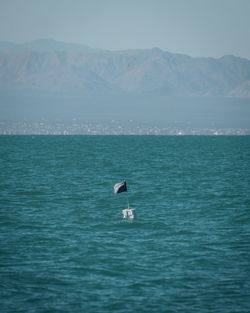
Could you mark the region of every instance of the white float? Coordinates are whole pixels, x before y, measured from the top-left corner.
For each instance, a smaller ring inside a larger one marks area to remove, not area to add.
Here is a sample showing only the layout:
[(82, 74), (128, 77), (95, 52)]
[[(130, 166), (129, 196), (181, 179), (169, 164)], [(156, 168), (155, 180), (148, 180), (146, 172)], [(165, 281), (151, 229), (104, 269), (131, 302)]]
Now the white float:
[(130, 220), (134, 219), (135, 215), (135, 209), (128, 209), (130, 208), (122, 210), (123, 218), (126, 219), (132, 219)]

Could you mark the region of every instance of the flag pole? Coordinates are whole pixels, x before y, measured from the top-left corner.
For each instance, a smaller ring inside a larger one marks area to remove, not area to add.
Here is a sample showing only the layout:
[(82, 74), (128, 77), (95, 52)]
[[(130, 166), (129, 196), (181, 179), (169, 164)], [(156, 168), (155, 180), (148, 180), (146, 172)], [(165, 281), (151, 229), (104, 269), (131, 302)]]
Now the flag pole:
[(129, 203), (128, 192), (126, 192), (127, 199), (128, 205), (128, 210), (129, 208)]

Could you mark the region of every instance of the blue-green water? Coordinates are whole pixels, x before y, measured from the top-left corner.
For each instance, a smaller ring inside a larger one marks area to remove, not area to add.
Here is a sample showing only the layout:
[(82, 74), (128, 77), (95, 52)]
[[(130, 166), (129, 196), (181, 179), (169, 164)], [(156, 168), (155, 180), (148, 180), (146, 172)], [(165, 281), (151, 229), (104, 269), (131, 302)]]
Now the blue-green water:
[[(250, 137), (221, 137), (97, 136), (0, 136), (1, 155), (0, 172), (1, 186), (0, 225), (0, 312), (127, 312), (139, 312), (250, 312)], [(112, 185), (127, 178), (128, 192), (131, 207), (136, 209), (136, 219), (132, 221), (123, 221), (121, 212), (126, 206), (126, 193), (114, 195)]]

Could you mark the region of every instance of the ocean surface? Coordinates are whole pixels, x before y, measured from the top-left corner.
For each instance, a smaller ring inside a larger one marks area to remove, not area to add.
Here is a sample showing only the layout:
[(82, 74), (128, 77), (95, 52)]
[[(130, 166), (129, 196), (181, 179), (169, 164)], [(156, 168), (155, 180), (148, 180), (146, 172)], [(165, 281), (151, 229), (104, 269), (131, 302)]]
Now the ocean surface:
[[(92, 313), (129, 312), (189, 312), (238, 313), (250, 312), (250, 136), (88, 136), (0, 136), (0, 312), (88, 312)], [(122, 210), (127, 207), (127, 194), (131, 207), (136, 210), (136, 219), (123, 221)], [(128, 193), (113, 194), (113, 185), (127, 179)]]

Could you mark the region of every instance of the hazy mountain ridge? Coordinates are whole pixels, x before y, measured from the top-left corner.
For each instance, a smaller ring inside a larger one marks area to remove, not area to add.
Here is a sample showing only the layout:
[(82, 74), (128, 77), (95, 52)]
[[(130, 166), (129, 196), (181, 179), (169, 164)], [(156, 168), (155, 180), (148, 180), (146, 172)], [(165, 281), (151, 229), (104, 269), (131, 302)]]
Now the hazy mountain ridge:
[[(146, 50), (127, 50), (114, 52), (102, 50), (84, 50), (79, 51), (80, 47), (69, 44), (60, 43), (51, 41), (51, 49), (42, 51), (42, 41), (36, 41), (37, 51), (26, 51), (18, 53), (0, 53), (0, 89), (5, 90), (32, 90), (66, 92), (76, 92), (100, 94), (105, 93), (165, 93), (171, 95), (213, 97), (237, 97), (250, 98), (250, 60), (232, 56), (226, 56), (219, 59), (209, 58), (193, 58), (185, 55), (168, 53), (157, 48)], [(68, 49), (58, 51), (57, 46), (63, 48), (65, 44)], [(34, 41), (31, 46), (35, 47)], [(48, 41), (46, 41), (48, 49)]]
[(0, 53), (11, 54), (17, 54), (30, 51), (43, 52), (58, 51), (62, 51), (70, 53), (77, 52), (89, 53), (93, 53), (98, 51), (101, 49), (95, 49), (83, 44), (62, 42), (49, 38), (45, 38), (43, 39), (33, 40), (33, 41), (25, 43), (20, 44), (9, 42), (0, 42)]

